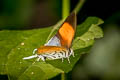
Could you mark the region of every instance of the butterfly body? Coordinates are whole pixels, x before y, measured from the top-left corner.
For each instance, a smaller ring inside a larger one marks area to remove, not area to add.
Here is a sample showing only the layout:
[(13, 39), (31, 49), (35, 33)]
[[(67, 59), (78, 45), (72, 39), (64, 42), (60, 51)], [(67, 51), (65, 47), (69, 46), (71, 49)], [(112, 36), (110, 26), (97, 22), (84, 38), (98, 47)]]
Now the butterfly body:
[(51, 53), (57, 51), (65, 51), (67, 50), (63, 47), (55, 46), (42, 46), (39, 48), (37, 48), (37, 53), (38, 55), (46, 53)]
[(68, 58), (69, 63), (70, 61), (69, 60), (69, 56), (73, 55), (74, 57), (74, 53), (72, 49), (67, 50), (67, 49), (63, 47), (53, 46), (41, 46), (41, 47), (34, 50), (33, 54), (37, 54), (29, 57), (25, 57), (24, 59), (30, 59), (36, 57), (38, 57), (37, 61), (41, 60), (40, 59), (44, 61), (47, 59), (50, 60), (58, 59), (62, 59), (62, 63), (64, 58)]
[(72, 13), (65, 21), (61, 26), (56, 35), (51, 38), (44, 46), (40, 46), (39, 48), (33, 50), (33, 55), (28, 57), (24, 57), (23, 59), (31, 59), (37, 57), (37, 61), (41, 60), (40, 59), (44, 61), (47, 59), (50, 60), (58, 59), (62, 59), (62, 61), (63, 63), (63, 59), (65, 58), (69, 59), (68, 60), (70, 64), (70, 62), (69, 58), (72, 54), (74, 57), (74, 53), (72, 49), (71, 50), (71, 45), (75, 34), (76, 26), (76, 14), (74, 13)]

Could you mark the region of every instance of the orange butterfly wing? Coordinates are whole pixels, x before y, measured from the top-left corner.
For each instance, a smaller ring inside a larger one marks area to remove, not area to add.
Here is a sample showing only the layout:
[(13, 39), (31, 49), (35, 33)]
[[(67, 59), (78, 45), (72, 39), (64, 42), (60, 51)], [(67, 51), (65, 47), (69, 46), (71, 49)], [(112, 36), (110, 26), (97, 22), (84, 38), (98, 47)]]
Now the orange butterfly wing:
[(61, 46), (66, 48), (70, 48), (72, 43), (72, 41), (74, 37), (76, 29), (76, 22), (77, 24), (76, 19), (76, 15), (74, 12), (70, 14), (71, 15), (67, 17), (67, 18), (61, 26), (56, 35), (51, 38), (45, 45), (46, 46)]
[(73, 38), (74, 38), (76, 27), (76, 15), (77, 14), (73, 13), (69, 16), (68, 17), (62, 25), (58, 31), (58, 34), (57, 34), (59, 38), (60, 38), (61, 46), (68, 48), (70, 48), (72, 43)]

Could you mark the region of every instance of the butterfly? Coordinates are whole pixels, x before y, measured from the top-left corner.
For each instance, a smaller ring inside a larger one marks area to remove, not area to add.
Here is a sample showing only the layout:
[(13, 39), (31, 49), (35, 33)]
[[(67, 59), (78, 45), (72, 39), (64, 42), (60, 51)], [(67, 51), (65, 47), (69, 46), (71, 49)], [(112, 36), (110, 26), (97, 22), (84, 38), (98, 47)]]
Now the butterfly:
[(75, 34), (76, 30), (76, 22), (77, 24), (76, 19), (76, 13), (74, 12), (70, 14), (63, 23), (57, 32), (47, 43), (42, 46), (40, 46), (40, 47), (33, 50), (33, 55), (28, 57), (25, 57), (22, 59), (26, 60), (24, 59), (29, 59), (36, 58), (37, 56), (37, 61), (39, 61), (41, 59), (43, 61), (47, 60), (45, 59), (51, 60), (58, 59), (62, 59), (62, 61), (63, 63), (63, 59), (66, 58), (67, 58), (69, 63), (70, 63), (69, 57), (72, 55), (74, 58), (74, 52), (72, 48), (71, 47)]

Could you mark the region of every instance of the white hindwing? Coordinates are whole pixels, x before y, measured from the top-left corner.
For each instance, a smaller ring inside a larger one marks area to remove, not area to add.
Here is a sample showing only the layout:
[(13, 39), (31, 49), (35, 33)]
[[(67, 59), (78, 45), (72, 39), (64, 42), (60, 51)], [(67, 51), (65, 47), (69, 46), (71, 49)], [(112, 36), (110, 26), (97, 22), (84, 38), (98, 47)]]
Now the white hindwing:
[(61, 46), (61, 44), (59, 38), (56, 36), (52, 37), (45, 45), (46, 46)]

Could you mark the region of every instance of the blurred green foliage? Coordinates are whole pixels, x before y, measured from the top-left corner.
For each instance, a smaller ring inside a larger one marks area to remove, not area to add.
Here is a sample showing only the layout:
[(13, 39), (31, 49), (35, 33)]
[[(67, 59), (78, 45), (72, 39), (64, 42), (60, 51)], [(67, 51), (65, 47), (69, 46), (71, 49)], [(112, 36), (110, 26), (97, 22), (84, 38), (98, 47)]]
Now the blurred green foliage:
[(33, 2), (33, 0), (18, 0), (20, 1), (12, 0), (5, 0), (0, 4), (3, 4), (2, 9), (3, 9), (0, 14), (0, 29), (18, 29), (23, 28), (25, 24), (26, 24), (28, 20), (31, 15), (32, 8)]
[[(0, 2), (1, 6), (0, 13), (0, 30), (3, 29), (23, 29), (36, 28), (36, 26), (38, 26), (40, 27), (41, 24), (41, 28), (43, 26), (54, 24), (55, 24), (55, 22), (59, 19), (60, 19), (61, 8), (60, 8), (61, 6), (59, 5), (61, 5), (59, 0), (58, 1), (54, 0), (50, 1), (50, 0), (45, 1), (39, 0), (41, 1), (33, 0), (17, 0), (19, 1), (15, 0), (3, 0), (1, 1)], [(48, 22), (48, 19), (52, 19), (50, 20)], [(45, 23), (46, 21), (46, 25)], [(41, 15), (43, 16), (40, 16)]]

